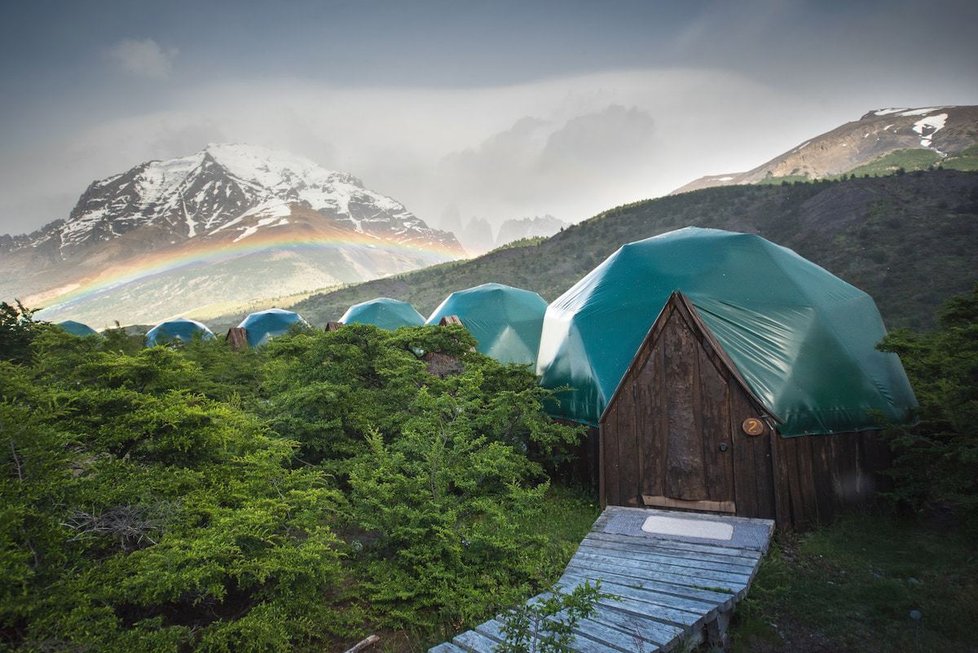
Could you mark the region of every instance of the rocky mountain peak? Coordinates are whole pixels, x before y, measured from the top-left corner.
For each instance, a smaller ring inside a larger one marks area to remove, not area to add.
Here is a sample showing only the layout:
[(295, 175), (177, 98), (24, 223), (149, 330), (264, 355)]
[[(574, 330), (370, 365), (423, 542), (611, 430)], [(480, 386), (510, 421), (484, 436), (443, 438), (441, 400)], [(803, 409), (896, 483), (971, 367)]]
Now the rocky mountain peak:
[(0, 237), (0, 296), (26, 298), (33, 306), (44, 305), (45, 315), (100, 316), (108, 309), (124, 320), (147, 320), (192, 306), (208, 311), (230, 302), (249, 303), (259, 299), (295, 294), (328, 286), (384, 276), (466, 256), (453, 234), (431, 228), (398, 201), (365, 187), (354, 175), (325, 168), (308, 159), (283, 152), (242, 144), (211, 144), (196, 153), (171, 159), (148, 161), (89, 185), (66, 220), (53, 222), (28, 236)]
[(939, 166), (968, 170), (978, 163), (978, 106), (932, 106), (919, 108), (901, 108), (895, 107), (871, 110), (855, 120), (803, 142), (792, 149), (749, 171), (707, 176), (694, 181), (673, 192), (678, 193), (714, 186), (823, 179), (845, 174), (870, 175), (892, 174), (900, 169), (908, 170)]
[(303, 157), (252, 145), (236, 144), (211, 144), (197, 153), (172, 159), (144, 162), (125, 172), (91, 183), (65, 221), (57, 230), (46, 227), (24, 240), (11, 239), (9, 247), (55, 245), (67, 261), (78, 251), (140, 229), (151, 229), (157, 234), (153, 241), (171, 242), (210, 237), (222, 231), (252, 235), (256, 222), (264, 218), (287, 218), (293, 207), (315, 211), (351, 230), (405, 242), (433, 240), (452, 248), (454, 236), (430, 228), (397, 201), (364, 187), (363, 182), (351, 174), (329, 170)]

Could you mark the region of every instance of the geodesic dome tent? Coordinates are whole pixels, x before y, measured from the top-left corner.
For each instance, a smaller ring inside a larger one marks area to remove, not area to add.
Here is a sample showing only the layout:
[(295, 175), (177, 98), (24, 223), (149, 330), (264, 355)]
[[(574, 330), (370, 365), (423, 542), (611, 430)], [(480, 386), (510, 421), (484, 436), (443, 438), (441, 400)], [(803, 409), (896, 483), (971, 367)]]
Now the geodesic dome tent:
[(146, 333), (146, 343), (149, 347), (170, 342), (190, 342), (196, 337), (203, 339), (213, 339), (214, 335), (207, 326), (195, 320), (183, 318), (179, 318), (159, 323)]
[(439, 305), (426, 321), (428, 325), (438, 324), (443, 317), (456, 316), (477, 341), (477, 351), (503, 363), (535, 364), (540, 342), (540, 335), (547, 304), (537, 293), (496, 283), (488, 283), (470, 289), (454, 292)]
[(249, 314), (237, 327), (245, 329), (249, 347), (256, 347), (266, 343), (269, 339), (286, 333), (297, 323), (309, 327), (308, 323), (296, 313), (282, 309), (274, 308)]
[(553, 415), (596, 426), (647, 334), (675, 290), (691, 304), (750, 390), (778, 423), (777, 431), (784, 436), (858, 431), (878, 427), (878, 417), (904, 422), (916, 401), (898, 357), (874, 349), (886, 332), (874, 301), (865, 293), (794, 253), (755, 235), (689, 227), (623, 246), (548, 307), (536, 369), (545, 388), (571, 387), (571, 391), (560, 393)]
[(58, 327), (70, 334), (83, 337), (85, 336), (98, 335), (98, 332), (87, 325), (86, 324), (71, 320), (66, 320), (56, 324)]
[(399, 300), (383, 297), (359, 303), (350, 307), (338, 321), (344, 324), (370, 324), (383, 329), (392, 330), (406, 326), (422, 326), (425, 322), (425, 318), (409, 303)]

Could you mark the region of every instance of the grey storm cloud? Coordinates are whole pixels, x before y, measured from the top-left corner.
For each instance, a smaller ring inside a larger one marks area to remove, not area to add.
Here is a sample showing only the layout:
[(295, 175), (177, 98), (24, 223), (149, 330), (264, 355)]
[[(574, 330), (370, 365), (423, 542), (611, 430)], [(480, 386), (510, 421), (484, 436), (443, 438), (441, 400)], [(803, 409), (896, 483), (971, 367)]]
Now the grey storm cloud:
[(351, 2), (344, 0), (300, 0), (276, 4), (179, 0), (153, 3), (103, 0), (89, 2), (8, 2), (0, 26), (0, 127), (0, 232), (23, 233), (66, 215), (89, 183), (143, 162), (189, 154), (214, 141), (244, 142), (289, 151), (361, 177), (368, 186), (398, 199), (423, 219), (436, 222), (449, 205), (456, 204), (463, 219), (485, 215), (491, 222), (549, 213), (568, 221), (579, 221), (611, 206), (664, 194), (700, 176), (745, 170), (876, 107), (978, 103), (978, 41), (973, 36), (978, 9), (975, 0), (870, 0), (850, 2), (803, 0), (707, 0), (688, 2), (554, 0), (463, 3), (446, 0)]
[(575, 117), (549, 136), (539, 158), (540, 170), (552, 170), (579, 171), (598, 180), (605, 176), (622, 174), (638, 162), (647, 160), (655, 156), (652, 150), (655, 134), (655, 122), (649, 113), (634, 107), (629, 108), (619, 105), (612, 105), (599, 112)]
[(175, 48), (164, 48), (151, 38), (139, 39), (126, 38), (122, 40), (107, 51), (107, 55), (110, 60), (124, 71), (138, 77), (143, 77), (151, 79), (164, 79), (170, 76), (173, 68), (173, 61), (180, 52)]

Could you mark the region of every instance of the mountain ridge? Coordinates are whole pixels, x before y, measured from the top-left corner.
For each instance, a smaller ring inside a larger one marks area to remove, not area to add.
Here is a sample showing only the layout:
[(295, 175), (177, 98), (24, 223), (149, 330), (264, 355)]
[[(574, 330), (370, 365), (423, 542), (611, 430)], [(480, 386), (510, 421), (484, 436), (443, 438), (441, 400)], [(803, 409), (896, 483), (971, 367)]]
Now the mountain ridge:
[[(257, 299), (253, 293), (294, 294), (399, 272), (465, 256), (454, 235), (431, 228), (397, 201), (367, 188), (351, 174), (328, 170), (303, 157), (242, 144), (213, 144), (189, 156), (141, 163), (124, 172), (90, 183), (67, 219), (55, 221), (28, 235), (1, 237), (0, 297), (18, 296), (33, 305), (44, 304), (40, 316), (77, 319), (153, 321), (181, 310), (180, 281), (208, 287), (223, 301), (236, 297), (240, 305)], [(245, 278), (208, 279), (205, 262), (219, 263)], [(248, 283), (248, 267), (265, 269), (263, 275), (284, 274), (279, 283)], [(156, 291), (141, 307), (131, 291), (136, 286)], [(93, 292), (102, 306), (92, 305)], [(199, 302), (212, 303), (201, 294)]]
[(448, 293), (492, 281), (535, 291), (550, 302), (623, 244), (689, 225), (755, 233), (791, 249), (874, 296), (889, 327), (929, 328), (934, 325), (934, 311), (948, 297), (970, 290), (978, 274), (978, 173), (941, 170), (899, 176), (777, 185), (753, 185), (712, 188), (615, 207), (542, 241), (528, 241), (525, 247), (510, 246), (467, 261), (454, 262), (319, 294), (295, 304), (293, 308), (317, 323), (337, 319), (349, 305), (383, 295), (411, 302), (423, 314), (431, 311)]
[[(859, 118), (812, 138), (748, 171), (704, 176), (674, 190), (675, 194), (711, 187), (827, 178), (845, 174), (892, 173), (901, 168), (905, 170), (922, 169), (939, 165), (957, 169), (972, 170), (978, 162), (978, 152), (972, 151), (978, 143), (978, 106), (964, 105), (949, 105), (918, 108), (889, 108), (869, 111)], [(897, 156), (904, 151), (915, 154), (911, 156)], [(887, 166), (887, 158), (894, 160)]]

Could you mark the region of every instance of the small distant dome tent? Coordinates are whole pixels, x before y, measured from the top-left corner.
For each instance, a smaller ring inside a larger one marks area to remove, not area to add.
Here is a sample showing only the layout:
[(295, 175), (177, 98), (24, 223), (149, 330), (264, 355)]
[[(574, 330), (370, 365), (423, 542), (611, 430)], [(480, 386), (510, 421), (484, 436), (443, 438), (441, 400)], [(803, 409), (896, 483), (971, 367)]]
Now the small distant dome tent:
[(98, 332), (87, 325), (86, 324), (71, 320), (68, 320), (59, 322), (55, 325), (72, 335), (83, 337), (85, 336), (98, 335)]
[(409, 303), (399, 300), (383, 297), (359, 303), (350, 307), (338, 321), (343, 324), (370, 324), (383, 329), (392, 330), (407, 326), (422, 326), (425, 322), (425, 318)]
[(478, 351), (500, 362), (535, 365), (540, 342), (540, 335), (547, 304), (537, 293), (496, 283), (488, 283), (472, 288), (453, 293), (441, 303), (429, 317), (425, 324), (436, 325), (444, 318), (456, 316), (476, 340)]
[(776, 519), (793, 526), (829, 518), (838, 506), (867, 498), (881, 463), (881, 449), (871, 433), (884, 420), (906, 422), (917, 402), (897, 356), (875, 350), (886, 329), (871, 297), (797, 254), (754, 235), (708, 229), (686, 228), (623, 246), (548, 307), (537, 366), (544, 387), (563, 388), (552, 414), (600, 428), (600, 493), (604, 504), (689, 508)]
[(296, 313), (288, 310), (273, 308), (249, 314), (237, 327), (245, 329), (249, 346), (256, 347), (264, 344), (271, 338), (287, 333), (294, 325), (299, 324), (308, 327), (308, 323)]
[(195, 320), (184, 318), (179, 318), (159, 323), (146, 333), (146, 344), (151, 347), (160, 344), (165, 344), (169, 342), (190, 342), (196, 337), (207, 340), (214, 338), (214, 335), (207, 326)]

